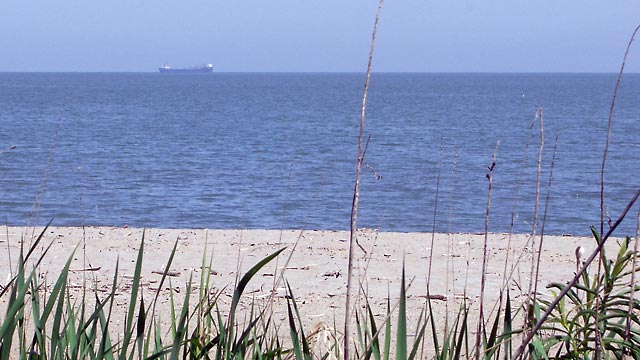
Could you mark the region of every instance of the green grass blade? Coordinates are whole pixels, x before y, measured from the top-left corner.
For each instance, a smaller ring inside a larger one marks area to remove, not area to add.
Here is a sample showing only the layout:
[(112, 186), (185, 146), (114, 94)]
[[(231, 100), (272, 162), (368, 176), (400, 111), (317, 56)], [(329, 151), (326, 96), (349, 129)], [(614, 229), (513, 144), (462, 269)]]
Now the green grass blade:
[[(16, 315), (17, 315), (24, 305), (24, 301), (28, 287), (24, 280), (24, 262), (22, 250), (20, 251), (18, 272), (13, 282), (10, 286), (11, 290), (9, 294), (9, 298), (6, 316), (0, 328), (1, 350), (0, 355), (0, 359), (4, 360), (10, 358), (10, 353), (14, 336), (15, 329), (17, 325)], [(29, 277), (29, 284), (32, 277)]]
[(503, 329), (505, 335), (504, 342), (504, 359), (507, 360), (511, 358), (512, 352), (512, 340), (511, 342), (513, 322), (511, 311), (510, 294), (507, 288), (506, 295), (505, 312), (504, 316)]
[(288, 317), (290, 333), (294, 355), (296, 360), (304, 360), (301, 347), (300, 340), (296, 327), (292, 309), (289, 299), (287, 297), (287, 303)]
[(493, 354), (498, 354), (495, 352), (499, 349), (494, 348), (497, 342), (497, 334), (499, 326), (500, 318), (500, 312), (502, 300), (502, 294), (501, 294), (498, 301), (498, 310), (496, 313), (494, 321), (492, 325), (490, 334), (487, 339), (485, 333), (485, 340), (486, 346), (484, 351), (486, 355), (485, 357), (489, 359), (493, 358)]
[(434, 344), (434, 348), (435, 354), (440, 354), (441, 352), (436, 325), (435, 322), (435, 318), (432, 306), (432, 304), (429, 291), (427, 289), (427, 304), (429, 313), (429, 317), (431, 328), (432, 337)]
[(185, 334), (187, 330), (187, 323), (189, 311), (189, 300), (191, 289), (192, 280), (190, 276), (189, 282), (188, 280), (185, 298), (182, 308), (179, 321), (170, 356), (170, 360), (177, 360), (181, 346), (184, 340), (183, 339)]
[(396, 360), (407, 360), (407, 324), (406, 301), (405, 274), (405, 270), (403, 265), (399, 303), (398, 312), (398, 325), (396, 341)]
[(312, 360), (312, 357), (309, 344), (306, 337), (304, 332), (302, 320), (297, 305), (295, 298), (289, 283), (287, 281), (287, 286), (289, 291), (290, 297), (288, 300), (292, 303), (293, 307), (298, 323), (300, 326), (301, 341), (304, 358), (304, 360)]
[[(464, 304), (461, 311), (464, 315), (461, 322), (457, 339), (455, 347), (454, 359), (461, 359), (461, 353), (463, 348), (463, 344), (468, 344), (468, 332), (469, 328), (468, 319), (468, 308), (466, 304)], [(467, 347), (467, 351), (465, 351), (466, 356), (464, 357), (469, 358), (469, 353)], [(458, 318), (460, 315), (458, 313)]]
[(66, 285), (59, 294), (56, 304), (56, 309), (54, 313), (53, 326), (51, 331), (50, 350), (51, 355), (54, 356), (57, 354), (57, 349), (60, 345), (60, 336), (61, 332), (60, 327), (62, 322), (62, 318), (64, 314), (65, 294)]
[(232, 303), (230, 311), (230, 317), (233, 317), (241, 296), (249, 282), (255, 275), (259, 271), (267, 264), (280, 254), (286, 248), (283, 248), (270, 255), (265, 258), (252, 267), (241, 279), (238, 283), (233, 296)]
[[(44, 326), (45, 325), (39, 322), (40, 318), (40, 296), (32, 296), (31, 299), (32, 307), (31, 305), (34, 322), (34, 334), (32, 342), (30, 346), (30, 353), (42, 353), (45, 348), (43, 341), (44, 337), (42, 333)], [(38, 294), (38, 286), (37, 277), (32, 279), (31, 284), (31, 294)], [(39, 352), (35, 350), (38, 348)]]
[(233, 358), (242, 358), (245, 351), (248, 345), (252, 344), (252, 339), (255, 335), (255, 330), (263, 314), (262, 312), (256, 316), (252, 315), (248, 319), (252, 319), (238, 338), (235, 342), (231, 353)]
[(144, 304), (144, 300), (141, 296), (136, 330), (136, 341), (138, 349), (138, 354), (141, 359), (143, 354), (142, 347), (144, 338), (146, 322), (146, 316)]
[[(35, 270), (42, 260), (53, 244), (53, 241), (47, 246), (33, 268), (25, 282), (25, 266), (27, 261), (43, 238), (46, 231), (51, 223), (51, 220), (45, 227), (30, 247), (25, 257), (22, 245), (24, 241), (21, 244), (18, 265), (18, 272), (0, 292), (0, 298), (9, 288), (11, 291), (7, 307), (7, 311), (5, 319), (12, 319), (3, 321), (0, 327), (0, 339), (2, 339), (2, 351), (9, 351), (6, 349), (11, 347), (6, 345), (11, 343), (13, 336), (13, 330), (15, 327), (15, 316), (23, 309), (24, 305), (25, 296), (33, 277), (35, 277)], [(8, 329), (11, 329), (11, 338), (6, 338)]]
[[(139, 289), (144, 248), (145, 232), (143, 231), (142, 237), (139, 248), (131, 288), (131, 292), (127, 314), (125, 319), (123, 339), (120, 346), (120, 352), (119, 359), (125, 359), (129, 358), (128, 354), (130, 342), (133, 335), (133, 321), (136, 311), (136, 307)], [(129, 353), (133, 355), (133, 352)]]
[[(391, 344), (391, 322), (392, 321), (388, 320), (386, 322), (385, 328), (385, 332), (383, 358), (385, 360), (389, 360), (390, 356)], [(388, 290), (387, 303), (387, 310), (386, 308), (387, 319), (389, 319), (391, 315), (390, 294)]]
[[(98, 359), (102, 359), (104, 356), (104, 359), (113, 360), (113, 350), (110, 337), (108, 329), (113, 309), (117, 287), (118, 278), (119, 270), (119, 256), (116, 261), (116, 262), (111, 291), (103, 303), (109, 302), (109, 308), (108, 313), (106, 319), (104, 318), (104, 314), (98, 314), (101, 315), (101, 320), (102, 336), (98, 350), (97, 357)], [(96, 302), (99, 302), (98, 297), (96, 293)]]
[(423, 321), (419, 328), (415, 341), (412, 347), (412, 349), (408, 357), (409, 360), (413, 360), (416, 358), (417, 352), (420, 347), (422, 344), (425, 332), (426, 332), (426, 328), (427, 322)]
[[(366, 308), (369, 318), (369, 323), (371, 327), (372, 338), (371, 341), (371, 353), (375, 360), (381, 360), (380, 346), (379, 337), (377, 326), (372, 309), (369, 302), (367, 297), (365, 297), (366, 304)], [(389, 322), (389, 320), (386, 321)]]
[(217, 348), (215, 359), (218, 360), (222, 360), (224, 353), (223, 349), (226, 349), (227, 346), (225, 345), (229, 343), (226, 327), (222, 324), (224, 324), (219, 308), (216, 306), (216, 314), (219, 326), (219, 344)]
[(70, 260), (73, 258), (70, 258), (65, 267), (62, 271), (55, 284), (52, 290), (48, 300), (45, 304), (45, 306), (41, 315), (38, 320), (39, 324), (44, 325), (47, 321), (55, 304), (56, 304), (56, 300), (60, 292), (66, 290), (66, 284), (68, 273), (68, 269), (70, 265)]
[(174, 339), (176, 337), (177, 329), (177, 325), (175, 320), (177, 319), (176, 314), (176, 307), (174, 295), (174, 291), (171, 279), (169, 279), (169, 301), (170, 305), (171, 333), (171, 334)]
[(81, 322), (82, 310), (77, 313), (75, 311), (75, 304), (71, 301), (70, 294), (67, 292), (66, 311), (67, 311), (64, 326), (65, 330), (63, 333), (66, 338), (62, 339), (65, 346), (59, 346), (60, 349), (64, 349), (69, 355), (69, 360), (77, 360), (78, 356), (78, 350), (80, 346), (80, 341), (78, 333), (75, 326)]

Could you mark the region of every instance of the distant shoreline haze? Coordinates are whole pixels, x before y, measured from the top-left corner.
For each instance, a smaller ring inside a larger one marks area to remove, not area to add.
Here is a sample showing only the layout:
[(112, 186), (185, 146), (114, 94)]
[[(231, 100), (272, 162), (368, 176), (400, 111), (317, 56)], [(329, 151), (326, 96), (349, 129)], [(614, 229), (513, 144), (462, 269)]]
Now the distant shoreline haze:
[[(614, 74), (618, 75), (620, 71), (602, 72), (545, 72), (541, 71), (521, 72), (439, 72), (385, 71), (373, 71), (372, 74), (390, 74), (409, 75), (413, 74), (436, 75), (533, 75), (537, 74), (544, 75), (610, 75)], [(54, 71), (16, 71), (0, 70), (0, 73), (15, 74), (45, 74), (49, 73), (58, 74), (147, 74), (154, 73), (161, 74), (157, 69), (153, 70), (144, 70), (138, 71), (134, 70), (114, 71)], [(195, 75), (230, 74), (365, 74), (365, 72), (345, 71), (219, 71), (214, 69), (213, 73), (209, 74), (191, 74)], [(638, 75), (640, 72), (633, 72), (625, 71), (623, 77), (629, 75)], [(174, 75), (172, 74), (162, 74), (164, 75)]]

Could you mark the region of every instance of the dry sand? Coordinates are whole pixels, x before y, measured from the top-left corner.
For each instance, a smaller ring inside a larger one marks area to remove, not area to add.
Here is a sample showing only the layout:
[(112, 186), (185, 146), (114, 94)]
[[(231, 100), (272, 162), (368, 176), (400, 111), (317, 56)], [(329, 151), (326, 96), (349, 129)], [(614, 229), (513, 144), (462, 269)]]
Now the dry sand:
[[(174, 261), (170, 268), (172, 287), (178, 303), (182, 302), (188, 280), (193, 274), (193, 289), (197, 291), (203, 256), (212, 261), (212, 285), (215, 291), (222, 291), (221, 310), (229, 307), (237, 274), (242, 274), (260, 260), (282, 247), (287, 248), (276, 260), (261, 270), (249, 285), (242, 300), (241, 310), (247, 310), (252, 301), (266, 302), (274, 287), (274, 278), (285, 268), (284, 276), (293, 289), (303, 320), (308, 327), (323, 321), (341, 327), (346, 291), (347, 276), (348, 232), (337, 231), (205, 230), (163, 229), (146, 229), (144, 237), (144, 256), (142, 274), (143, 293), (148, 302), (157, 290), (161, 275), (176, 239), (178, 246)], [(409, 314), (415, 320), (425, 303), (428, 272), (431, 271), (429, 286), (436, 313), (444, 320), (446, 312), (454, 315), (465, 298), (477, 308), (481, 288), (484, 234), (435, 234), (425, 233), (379, 233), (370, 229), (362, 229), (357, 237), (366, 254), (356, 246), (354, 278), (366, 289), (370, 303), (379, 314), (384, 313), (388, 296), (393, 306), (398, 300), (403, 263), (406, 269), (406, 278), (413, 283), (407, 292)], [(54, 227), (46, 230), (42, 245), (53, 242), (53, 246), (40, 266), (41, 277), (52, 283), (75, 247), (69, 284), (78, 297), (85, 287), (95, 287), (106, 294), (112, 286), (116, 262), (120, 263), (116, 314), (125, 314), (128, 304), (129, 288), (137, 254), (143, 235), (143, 229), (104, 227)], [(529, 289), (532, 248), (529, 236), (500, 234), (490, 234), (488, 238), (485, 307), (489, 309), (496, 301), (505, 277), (505, 258), (509, 257), (508, 273), (513, 272), (508, 284), (512, 299), (520, 303)], [(575, 249), (579, 244), (587, 248), (587, 256), (594, 245), (593, 239), (563, 236), (544, 236), (538, 291), (546, 293), (545, 285), (552, 281), (567, 282), (575, 272)], [(0, 284), (5, 284), (15, 270), (21, 238), (28, 243), (34, 230), (15, 227), (3, 227), (0, 239)], [(274, 313), (275, 320), (286, 318), (285, 284), (279, 282), (276, 286)], [(158, 314), (168, 320), (169, 291), (168, 284), (161, 290)], [(116, 315), (112, 321), (120, 323), (123, 319)]]

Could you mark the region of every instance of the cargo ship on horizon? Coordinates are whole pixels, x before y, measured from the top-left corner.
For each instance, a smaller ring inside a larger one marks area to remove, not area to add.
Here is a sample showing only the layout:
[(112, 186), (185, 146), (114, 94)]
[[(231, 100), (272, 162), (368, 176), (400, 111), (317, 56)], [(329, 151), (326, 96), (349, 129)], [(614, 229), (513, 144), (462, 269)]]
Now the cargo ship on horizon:
[(158, 69), (162, 73), (212, 73), (213, 69), (213, 64), (204, 64), (204, 65), (182, 68), (174, 68), (168, 65), (164, 65)]

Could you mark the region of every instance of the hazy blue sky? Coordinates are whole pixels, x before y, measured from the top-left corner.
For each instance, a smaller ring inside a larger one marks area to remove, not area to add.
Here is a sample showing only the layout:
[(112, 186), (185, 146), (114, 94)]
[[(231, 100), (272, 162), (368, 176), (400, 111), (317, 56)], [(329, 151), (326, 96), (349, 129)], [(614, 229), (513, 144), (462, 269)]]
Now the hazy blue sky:
[[(371, 0), (253, 0), (237, 1), (197, 0), (120, 0), (98, 1), (64, 0), (6, 0), (0, 13), (0, 71), (155, 71), (160, 64), (184, 66), (213, 62), (219, 71), (364, 71), (377, 1)], [(384, 4), (374, 64), (374, 71), (468, 72), (617, 72), (628, 40), (633, 30), (640, 22), (640, 1), (634, 0), (387, 0)], [(640, 44), (636, 43), (632, 51), (628, 71), (640, 72)]]

